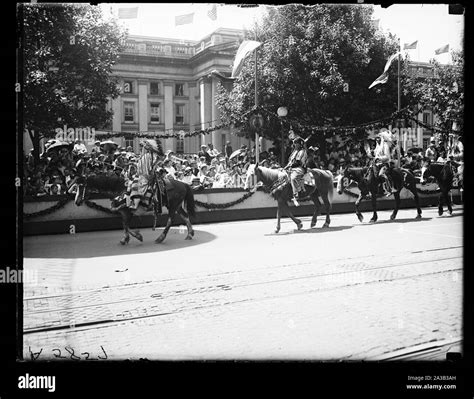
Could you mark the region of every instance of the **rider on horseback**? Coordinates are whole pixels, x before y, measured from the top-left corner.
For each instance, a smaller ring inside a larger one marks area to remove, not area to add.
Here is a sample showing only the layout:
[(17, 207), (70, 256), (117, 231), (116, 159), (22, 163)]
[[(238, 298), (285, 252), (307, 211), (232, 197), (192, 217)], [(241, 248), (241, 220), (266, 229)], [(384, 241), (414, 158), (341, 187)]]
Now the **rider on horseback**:
[(376, 146), (374, 152), (373, 171), (375, 175), (383, 178), (385, 184), (383, 185), (385, 193), (387, 196), (395, 192), (396, 192), (391, 175), (391, 171), (393, 167), (391, 163), (391, 151), (389, 143), (391, 140), (391, 134), (386, 128), (382, 128), (376, 138)]
[(292, 189), (294, 195), (292, 199), (295, 206), (299, 206), (298, 199), (301, 199), (300, 194), (301, 191), (304, 190), (304, 182), (303, 178), (306, 171), (307, 156), (307, 152), (305, 148), (305, 141), (301, 137), (297, 137), (293, 139), (294, 149), (290, 157), (287, 165), (284, 169), (291, 169), (291, 173), (290, 176)]
[(131, 204), (126, 203), (131, 209), (136, 210), (138, 207), (141, 199), (145, 196), (150, 185), (151, 185), (159, 155), (159, 149), (155, 140), (147, 139), (141, 142), (142, 147), (141, 154), (138, 160), (137, 169), (138, 179), (135, 179), (131, 187), (131, 191), (129, 197), (132, 202)]

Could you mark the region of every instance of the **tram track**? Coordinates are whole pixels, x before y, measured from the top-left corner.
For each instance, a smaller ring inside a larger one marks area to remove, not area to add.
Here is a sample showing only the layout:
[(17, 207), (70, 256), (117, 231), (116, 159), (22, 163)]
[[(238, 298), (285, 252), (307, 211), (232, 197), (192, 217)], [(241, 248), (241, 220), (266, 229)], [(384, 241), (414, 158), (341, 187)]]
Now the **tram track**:
[[(25, 327), (24, 334), (70, 329), (72, 319), (75, 328), (91, 328), (164, 316), (170, 314), (255, 301), (267, 300), (296, 295), (305, 295), (321, 291), (340, 289), (361, 285), (415, 278), (442, 273), (457, 273), (462, 271), (462, 266), (449, 266), (462, 263), (462, 257), (459, 253), (460, 246), (410, 252), (414, 259), (407, 261), (405, 252), (405, 262), (395, 261), (401, 254), (394, 254), (388, 258), (384, 265), (380, 265), (380, 259), (367, 255), (350, 259), (346, 258), (332, 259), (316, 265), (318, 270), (325, 269), (322, 274), (307, 266), (315, 265), (315, 261), (255, 268), (248, 270), (236, 270), (205, 275), (109, 288), (105, 288), (53, 296), (31, 297), (25, 299)], [(28, 306), (42, 300), (46, 305), (45, 309)], [(55, 322), (48, 324), (34, 322), (41, 319), (49, 319)], [(101, 292), (105, 298), (115, 295), (119, 298), (107, 301), (101, 299)], [(87, 304), (86, 295), (94, 295)], [(444, 257), (440, 257), (439, 251), (447, 252)], [(251, 288), (256, 286), (263, 287), (257, 290)], [(182, 286), (175, 287), (178, 282)], [(81, 313), (85, 320), (80, 319)]]

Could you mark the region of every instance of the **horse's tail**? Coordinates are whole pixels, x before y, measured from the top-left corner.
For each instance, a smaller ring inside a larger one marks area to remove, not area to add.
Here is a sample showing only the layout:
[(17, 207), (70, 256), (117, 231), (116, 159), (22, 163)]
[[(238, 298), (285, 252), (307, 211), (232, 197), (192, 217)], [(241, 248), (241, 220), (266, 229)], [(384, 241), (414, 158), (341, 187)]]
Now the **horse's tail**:
[(190, 217), (195, 217), (195, 206), (194, 195), (191, 186), (185, 183), (186, 189), (185, 199), (186, 207), (187, 212)]
[(328, 171), (328, 192), (329, 201), (332, 202), (334, 191), (334, 187), (333, 176), (332, 172)]
[(325, 179), (327, 183), (328, 189), (328, 197), (330, 202), (332, 202), (334, 192), (334, 188), (333, 175), (331, 171), (325, 170), (320, 170), (322, 175)]

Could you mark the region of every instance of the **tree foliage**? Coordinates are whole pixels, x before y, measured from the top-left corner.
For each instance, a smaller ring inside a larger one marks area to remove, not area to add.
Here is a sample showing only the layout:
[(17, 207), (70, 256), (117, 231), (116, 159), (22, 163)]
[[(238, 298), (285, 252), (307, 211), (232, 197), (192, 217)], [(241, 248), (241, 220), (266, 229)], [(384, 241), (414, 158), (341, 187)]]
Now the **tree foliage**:
[(404, 75), (403, 90), (405, 96), (411, 104), (418, 104), (431, 110), (437, 116), (435, 127), (442, 129), (446, 132), (451, 131), (454, 122), (456, 122), (461, 134), (463, 130), (464, 108), (464, 53), (461, 51), (452, 51), (452, 64), (441, 64), (434, 59), (430, 61), (433, 67), (433, 77), (420, 76), (405, 68)]
[(109, 98), (115, 98), (119, 93), (116, 81), (111, 75), (113, 65), (118, 59), (126, 33), (120, 28), (114, 20), (105, 20), (99, 7), (82, 4), (24, 4), (21, 8), (23, 19), (21, 44), (23, 63), (23, 118), (26, 129), (35, 130), (34, 144), (38, 142), (38, 134), (48, 137), (54, 134), (54, 129), (67, 123), (68, 127), (88, 127), (101, 128), (110, 121), (112, 114), (106, 107)]
[[(396, 52), (399, 46), (394, 36), (384, 34), (375, 27), (371, 20), (373, 10), (371, 6), (359, 5), (338, 5), (320, 4), (315, 6), (291, 5), (270, 9), (261, 23), (246, 34), (248, 39), (260, 41), (264, 43), (258, 50), (258, 94), (260, 103), (276, 115), (270, 119), (262, 133), (266, 137), (278, 141), (280, 129), (276, 111), (281, 105), (288, 108), (288, 118), (295, 119), (306, 125), (347, 125), (363, 123), (389, 115), (397, 110), (397, 89), (396, 68), (392, 66), (388, 83), (369, 90), (368, 86), (382, 73), (388, 57)], [(248, 57), (230, 92), (220, 85), (217, 101), (223, 120), (229, 121), (251, 109), (254, 104), (255, 68), (254, 57)], [(349, 92), (344, 92), (344, 83), (349, 84)]]

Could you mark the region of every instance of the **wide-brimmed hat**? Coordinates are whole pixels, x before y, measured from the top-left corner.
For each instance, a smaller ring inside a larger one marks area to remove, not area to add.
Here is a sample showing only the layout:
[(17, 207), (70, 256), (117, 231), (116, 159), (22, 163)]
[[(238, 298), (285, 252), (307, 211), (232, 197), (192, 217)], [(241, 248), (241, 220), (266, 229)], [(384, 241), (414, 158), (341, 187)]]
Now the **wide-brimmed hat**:
[(304, 139), (302, 139), (302, 138), (298, 136), (299, 137), (294, 138), (293, 141), (294, 144), (298, 143), (300, 144), (304, 144)]
[(159, 152), (159, 148), (157, 142), (153, 139), (145, 139), (141, 141), (141, 143), (145, 148), (145, 149), (156, 152)]
[(383, 130), (377, 134), (377, 137), (379, 137), (385, 141), (390, 143), (391, 142), (393, 141), (394, 137), (390, 131), (388, 130)]

